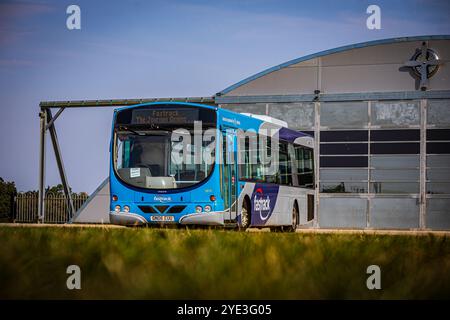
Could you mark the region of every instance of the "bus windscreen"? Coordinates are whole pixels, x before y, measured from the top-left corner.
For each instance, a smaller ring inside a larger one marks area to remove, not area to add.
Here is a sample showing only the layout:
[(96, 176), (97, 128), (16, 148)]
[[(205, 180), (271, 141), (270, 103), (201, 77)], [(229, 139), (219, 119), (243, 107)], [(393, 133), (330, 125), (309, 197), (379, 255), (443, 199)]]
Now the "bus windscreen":
[[(120, 180), (132, 186), (147, 189), (177, 189), (191, 186), (203, 181), (211, 174), (214, 164), (214, 155), (215, 135), (210, 140), (206, 139), (197, 140), (194, 135), (198, 127), (194, 127), (194, 123), (201, 123), (201, 130), (202, 138), (205, 131), (215, 127), (215, 110), (208, 109), (165, 106), (159, 107), (132, 108), (119, 111), (116, 117), (115, 124), (114, 153), (113, 158), (114, 170)], [(203, 156), (198, 158), (198, 154)]]

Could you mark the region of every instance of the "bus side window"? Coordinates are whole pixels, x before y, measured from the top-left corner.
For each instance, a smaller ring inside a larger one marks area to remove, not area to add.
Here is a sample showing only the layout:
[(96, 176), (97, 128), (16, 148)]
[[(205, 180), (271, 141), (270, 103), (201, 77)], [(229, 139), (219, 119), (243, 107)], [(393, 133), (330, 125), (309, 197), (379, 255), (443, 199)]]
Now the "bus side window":
[(249, 138), (245, 136), (244, 141), (239, 141), (238, 145), (239, 151), (239, 178), (242, 179), (246, 180), (251, 179), (251, 172), (250, 151), (250, 145)]
[(290, 175), (292, 180), (291, 185), (294, 186), (298, 187), (299, 185), (299, 181), (297, 173), (297, 158), (296, 151), (295, 147), (293, 143), (289, 143), (288, 146), (288, 150), (290, 166), (291, 172), (290, 170)]
[(296, 147), (297, 173), (299, 184), (300, 187), (304, 187), (313, 188), (314, 184), (314, 178), (313, 155), (313, 150), (309, 148), (298, 146), (300, 147)]
[(288, 144), (285, 142), (280, 142), (279, 147), (279, 160), (278, 175), (279, 179), (277, 183), (284, 185), (292, 186), (292, 169), (290, 155), (288, 151)]
[(219, 160), (218, 164), (219, 170), (220, 190), (220, 194), (222, 195), (224, 194), (223, 185), (223, 163), (224, 159), (223, 150), (223, 135), (220, 135), (219, 142)]
[(224, 201), (224, 209), (228, 209), (230, 206), (229, 191), (229, 184), (230, 172), (228, 164), (229, 164), (227, 150), (227, 136), (226, 132), (222, 132), (222, 145), (221, 149), (222, 153), (222, 173), (221, 178), (222, 176), (222, 181), (221, 185), (223, 189), (223, 193), (222, 193)]
[(240, 172), (240, 179), (246, 180), (261, 181), (264, 179), (261, 161), (260, 162), (261, 156), (258, 148), (259, 144), (258, 136), (255, 132), (255, 134), (249, 136), (245, 136), (242, 141), (239, 141), (238, 145), (240, 157), (240, 164), (239, 168)]
[(309, 148), (306, 148), (305, 159), (305, 171), (307, 172), (306, 177), (306, 187), (313, 188), (314, 186), (314, 169), (313, 154), (313, 150)]

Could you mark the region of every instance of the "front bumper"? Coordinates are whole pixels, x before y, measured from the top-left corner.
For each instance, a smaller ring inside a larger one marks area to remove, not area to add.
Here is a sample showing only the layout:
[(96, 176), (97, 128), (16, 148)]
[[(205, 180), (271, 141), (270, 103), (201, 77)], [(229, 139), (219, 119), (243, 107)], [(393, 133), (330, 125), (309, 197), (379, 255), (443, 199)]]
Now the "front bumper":
[[(218, 225), (216, 226), (224, 225), (224, 217), (223, 212), (204, 212), (202, 213), (198, 213), (188, 214), (181, 217), (175, 222), (183, 225)], [(148, 220), (143, 216), (137, 214), (131, 213), (120, 212), (110, 211), (109, 215), (111, 224), (114, 224), (128, 226), (137, 226), (149, 224), (164, 224), (165, 222), (158, 221), (158, 222)], [(167, 222), (173, 224), (174, 222)]]
[(185, 225), (189, 224), (194, 225), (224, 225), (224, 217), (223, 212), (209, 212), (207, 213), (195, 213), (186, 215), (181, 217), (179, 221), (180, 224), (184, 224)]
[(109, 215), (110, 221), (112, 224), (129, 226), (135, 226), (144, 225), (148, 223), (148, 222), (143, 216), (132, 213), (119, 212), (119, 213), (112, 211), (110, 211)]

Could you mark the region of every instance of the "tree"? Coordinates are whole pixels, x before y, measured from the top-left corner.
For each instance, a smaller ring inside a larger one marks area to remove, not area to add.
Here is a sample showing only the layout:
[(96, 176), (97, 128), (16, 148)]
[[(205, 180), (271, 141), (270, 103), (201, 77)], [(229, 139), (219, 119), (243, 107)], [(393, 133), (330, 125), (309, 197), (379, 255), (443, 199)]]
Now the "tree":
[[(62, 184), (58, 184), (54, 186), (47, 186), (46, 190), (45, 191), (46, 195), (52, 194), (54, 196), (63, 196), (65, 195), (64, 190), (64, 188)], [(72, 196), (83, 195), (87, 195), (87, 193), (85, 192), (80, 192), (78, 195), (77, 193), (72, 191), (72, 188), (69, 188), (70, 192)]]
[(14, 182), (8, 182), (4, 180), (4, 179), (0, 177), (0, 220), (5, 220), (5, 219), (9, 220), (13, 218), (14, 204), (14, 197), (16, 196), (17, 192)]
[(46, 195), (53, 194), (55, 197), (56, 195), (60, 196), (64, 195), (64, 189), (62, 184), (58, 184), (58, 185), (50, 187), (51, 186), (47, 186), (46, 190), (45, 191)]

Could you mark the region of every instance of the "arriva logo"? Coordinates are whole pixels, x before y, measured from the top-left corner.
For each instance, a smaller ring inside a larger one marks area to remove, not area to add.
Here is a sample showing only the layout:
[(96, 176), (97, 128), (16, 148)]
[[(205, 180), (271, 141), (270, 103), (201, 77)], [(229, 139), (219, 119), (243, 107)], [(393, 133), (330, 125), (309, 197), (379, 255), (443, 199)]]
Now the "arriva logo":
[(154, 200), (153, 198), (154, 201), (164, 202), (168, 201), (172, 201), (171, 197), (161, 196), (154, 196)]
[(270, 200), (269, 196), (264, 197), (263, 193), (262, 188), (258, 188), (257, 190), (256, 188), (256, 193), (253, 206), (255, 211), (259, 212), (259, 213), (261, 220), (265, 220), (269, 217), (270, 211)]

